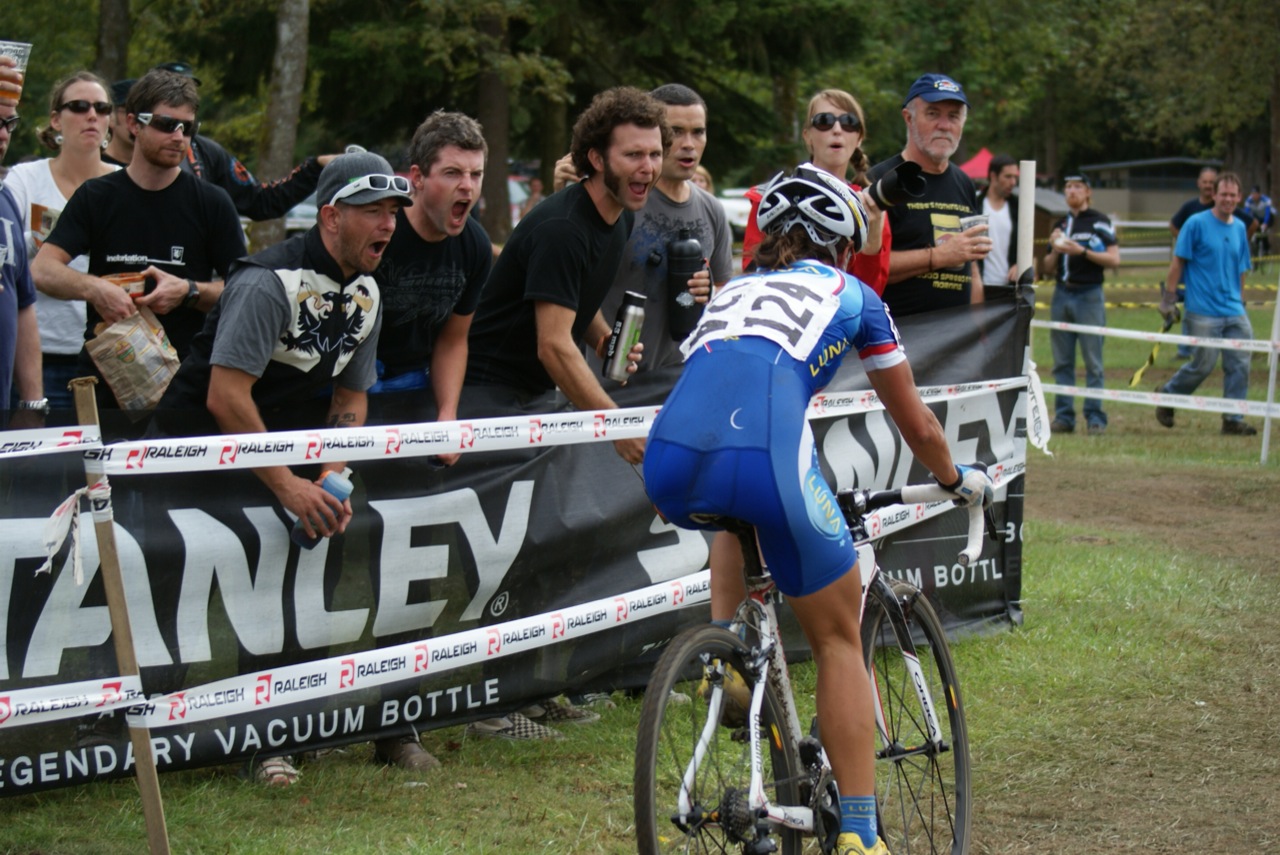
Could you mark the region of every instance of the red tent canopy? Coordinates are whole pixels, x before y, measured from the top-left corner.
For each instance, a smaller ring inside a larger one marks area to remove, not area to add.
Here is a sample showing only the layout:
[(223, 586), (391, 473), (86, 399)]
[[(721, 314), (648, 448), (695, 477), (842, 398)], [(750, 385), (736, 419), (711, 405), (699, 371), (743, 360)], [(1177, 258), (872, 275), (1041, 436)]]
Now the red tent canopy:
[(966, 162), (960, 165), (960, 169), (973, 180), (981, 180), (986, 178), (990, 161), (993, 155), (991, 151), (984, 146), (975, 156)]

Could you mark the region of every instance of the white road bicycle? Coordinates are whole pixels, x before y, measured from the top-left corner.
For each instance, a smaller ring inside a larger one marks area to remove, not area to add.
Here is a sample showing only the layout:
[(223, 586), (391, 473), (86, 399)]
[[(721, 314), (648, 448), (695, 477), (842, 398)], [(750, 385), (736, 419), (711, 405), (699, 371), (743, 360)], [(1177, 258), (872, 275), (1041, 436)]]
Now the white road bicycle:
[[(734, 519), (717, 520), (742, 540), (748, 594), (728, 629), (708, 624), (684, 631), (671, 642), (656, 665), (647, 689), (638, 733), (634, 786), (636, 838), (641, 855), (664, 853), (771, 853), (831, 852), (839, 832), (838, 793), (815, 721), (805, 736), (796, 710), (777, 621), (778, 592), (758, 557), (754, 528)], [(971, 817), (970, 763), (963, 705), (955, 668), (940, 620), (921, 590), (880, 573), (863, 520), (870, 511), (891, 505), (952, 501), (953, 495), (937, 485), (918, 485), (890, 491), (842, 491), (837, 498), (856, 541), (863, 580), (862, 643), (875, 699), (877, 805), (881, 835), (894, 855), (968, 852)], [(982, 508), (969, 507), (968, 542), (958, 561), (966, 565), (980, 557), (984, 537)]]

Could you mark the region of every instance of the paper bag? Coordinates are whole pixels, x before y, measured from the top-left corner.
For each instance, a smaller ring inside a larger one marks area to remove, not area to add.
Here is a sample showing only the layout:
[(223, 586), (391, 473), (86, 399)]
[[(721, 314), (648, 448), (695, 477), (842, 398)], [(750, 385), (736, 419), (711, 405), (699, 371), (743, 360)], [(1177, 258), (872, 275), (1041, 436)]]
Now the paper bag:
[(103, 328), (99, 326), (98, 335), (86, 344), (88, 352), (114, 394), (121, 408), (128, 411), (144, 411), (154, 408), (177, 370), (179, 359), (162, 326), (153, 313), (145, 307), (140, 307), (136, 314)]

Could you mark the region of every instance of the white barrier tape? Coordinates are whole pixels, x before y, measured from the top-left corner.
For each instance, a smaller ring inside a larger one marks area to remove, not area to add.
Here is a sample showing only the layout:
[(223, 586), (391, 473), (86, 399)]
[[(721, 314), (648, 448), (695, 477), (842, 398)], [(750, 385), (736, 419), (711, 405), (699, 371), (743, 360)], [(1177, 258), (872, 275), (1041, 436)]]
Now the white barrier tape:
[(511, 655), (528, 652), (546, 645), (579, 638), (606, 629), (686, 608), (710, 600), (710, 570), (705, 570), (623, 594), (483, 628), (238, 676), (155, 698), (127, 719), (131, 727), (163, 728), (287, 706), (299, 702), (320, 700), (347, 692), (369, 689), (408, 679), (420, 679)]
[(97, 713), (110, 712), (118, 708), (132, 706), (143, 699), (141, 680), (137, 675), (128, 677), (112, 677), (34, 688), (8, 691), (0, 695), (0, 731), (5, 728), (46, 723)]
[(113, 519), (110, 487), (104, 475), (92, 485), (78, 489), (58, 506), (45, 524), (42, 540), (46, 553), (46, 561), (34, 572), (38, 574), (50, 571), (53, 559), (67, 540), (71, 541), (70, 557), (72, 561), (74, 581), (77, 587), (83, 586), (83, 561), (79, 531), (80, 519), (79, 509), (81, 497), (89, 496), (92, 517), (95, 523), (110, 523)]
[[(445, 422), (429, 422), (402, 425), (179, 438), (112, 444), (85, 453), (87, 468), (115, 475), (156, 474), (344, 461), (400, 459), (442, 454), (521, 449), (646, 437), (660, 407), (648, 406), (593, 412), (570, 412)], [(819, 393), (809, 402), (808, 418), (827, 418), (882, 409), (873, 391), (846, 393)], [(920, 388), (921, 399), (963, 398), (1026, 386), (1026, 377)]]
[(1043, 388), (1051, 393), (1103, 400), (1125, 402), (1238, 415), (1280, 418), (1280, 403), (1267, 404), (1266, 402), (1216, 398), (1202, 396), (1154, 392), (1144, 392), (1136, 390), (1096, 389), (1050, 384), (1045, 384)]
[(1028, 387), (1027, 426), (1027, 438), (1031, 445), (1048, 455), (1054, 455), (1047, 447), (1050, 436), (1048, 411), (1042, 385), (1034, 362), (1028, 359), (1028, 373), (1027, 377)]
[(100, 428), (95, 425), (81, 425), (56, 428), (6, 431), (0, 434), (0, 457), (12, 457), (98, 448), (102, 446)]
[[(810, 401), (806, 415), (807, 419), (822, 419), (885, 409), (873, 390), (852, 392), (818, 393)], [(1027, 377), (1017, 377), (996, 380), (940, 386), (922, 387), (917, 390), (925, 403), (938, 398), (959, 399), (973, 397), (983, 394), (1020, 388), (1027, 385)]]
[(1032, 320), (1030, 326), (1056, 330), (1108, 336), (1142, 341), (1181, 344), (1187, 344), (1194, 347), (1210, 347), (1218, 349), (1248, 351), (1267, 353), (1274, 352), (1280, 353), (1280, 341), (1272, 342), (1261, 340), (1227, 339), (1177, 335), (1169, 333), (1143, 332), (1118, 328), (1091, 326), (1055, 321), (1042, 321)]
[(651, 406), (594, 412), (575, 412), (385, 426), (180, 438), (113, 444), (85, 455), (100, 458), (103, 469), (113, 475), (184, 472), (345, 461), (398, 459), (444, 454), (533, 448), (595, 440), (608, 441), (646, 436), (658, 408)]

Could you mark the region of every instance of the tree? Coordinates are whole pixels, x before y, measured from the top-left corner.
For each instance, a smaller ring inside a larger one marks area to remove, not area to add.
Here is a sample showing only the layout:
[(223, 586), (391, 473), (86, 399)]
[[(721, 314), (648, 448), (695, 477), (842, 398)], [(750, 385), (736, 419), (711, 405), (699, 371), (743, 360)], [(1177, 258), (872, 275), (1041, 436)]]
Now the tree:
[(129, 0), (101, 0), (98, 22), (97, 58), (94, 64), (96, 72), (109, 82), (127, 78), (128, 49), (131, 32), (130, 7)]
[[(268, 108), (259, 149), (259, 178), (266, 180), (282, 178), (293, 168), (298, 126), (307, 68), (310, 0), (280, 0), (277, 21), (277, 41), (269, 89)], [(277, 219), (255, 225), (253, 234), (255, 246), (266, 246), (284, 239), (284, 220)]]

